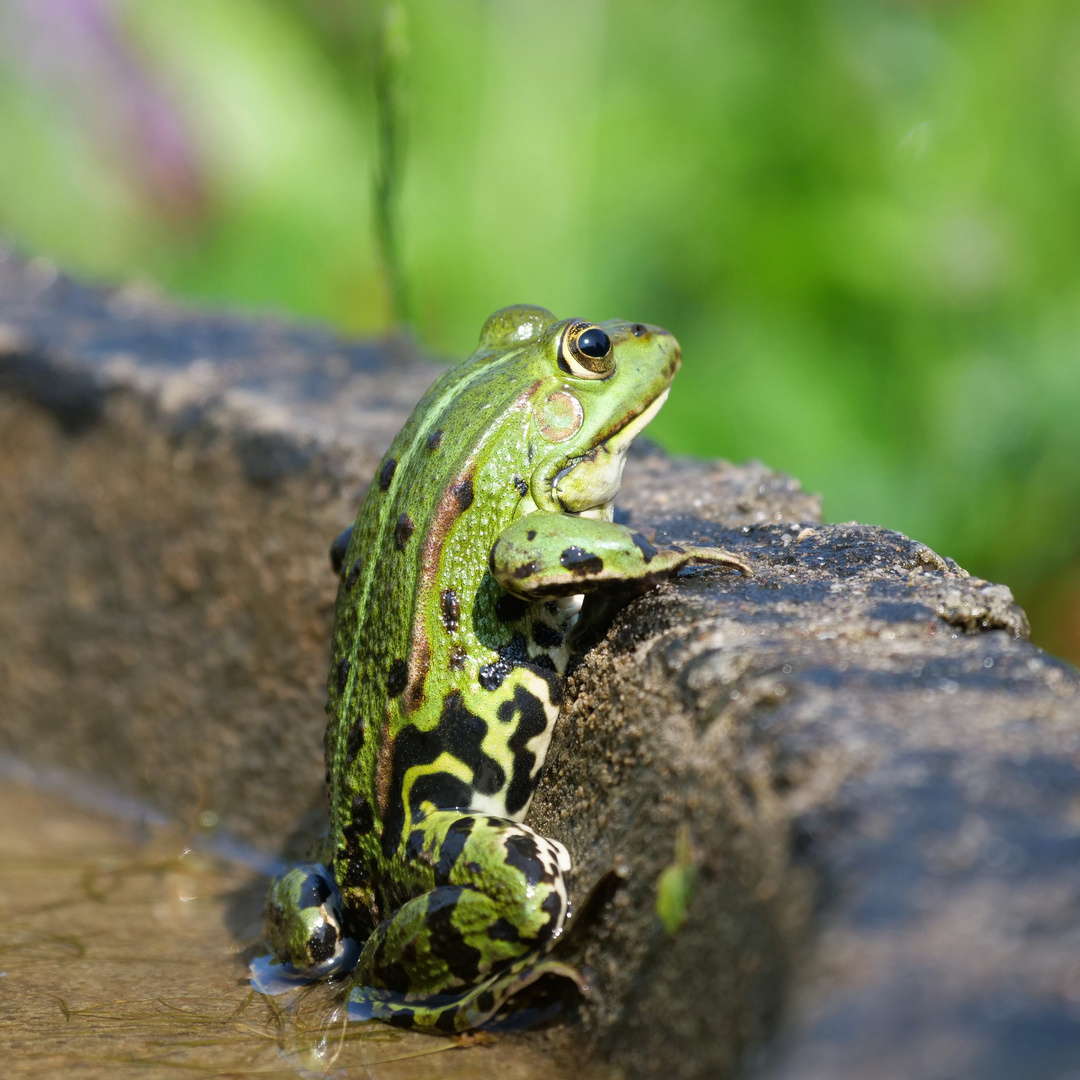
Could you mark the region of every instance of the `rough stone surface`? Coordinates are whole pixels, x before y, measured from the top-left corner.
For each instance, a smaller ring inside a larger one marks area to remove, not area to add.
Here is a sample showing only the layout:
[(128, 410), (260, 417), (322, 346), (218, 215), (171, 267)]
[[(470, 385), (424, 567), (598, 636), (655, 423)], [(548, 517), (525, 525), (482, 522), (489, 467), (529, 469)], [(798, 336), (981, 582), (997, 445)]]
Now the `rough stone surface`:
[[(568, 843), (583, 883), (622, 862), (630, 876), (586, 951), (595, 990), (586, 1012), (599, 1045), (639, 1076), (726, 1076), (738, 1066), (770, 1080), (846, 1077), (1057, 1077), (1080, 1058), (1080, 683), (1076, 671), (1027, 643), (1025, 618), (1005, 588), (978, 580), (899, 534), (861, 525), (724, 527), (685, 517), (669, 522), (671, 538), (722, 544), (752, 559), (756, 576), (746, 581), (727, 571), (698, 571), (626, 609), (576, 672), (569, 707), (533, 813), (534, 825)], [(672, 937), (656, 915), (658, 881), (674, 858), (680, 827), (688, 833), (696, 878), (685, 925)], [(677, 1045), (695, 1046), (702, 1056), (672, 1055)], [(783, 1011), (780, 1039), (770, 1036)]]
[(58, 763), (99, 775), (126, 793), (149, 798), (173, 814), (192, 820), (210, 810), (239, 835), (277, 849), (307, 809), (322, 812), (322, 743), (325, 666), (336, 583), (327, 556), (330, 540), (351, 521), (379, 457), (438, 368), (420, 361), (406, 343), (347, 344), (324, 331), (226, 315), (183, 312), (142, 293), (88, 289), (61, 276), (43, 289), (34, 269), (10, 256), (0, 264), (0, 735), (0, 747), (37, 763)]
[[(720, 543), (751, 558), (756, 576), (698, 568), (632, 604), (577, 666), (531, 821), (568, 844), (576, 862), (577, 895), (613, 866), (629, 876), (578, 943), (593, 988), (581, 1011), (585, 1040), (632, 1076), (831, 1080), (847, 1077), (1065, 1080), (1080, 1057), (1080, 677), (1026, 641), (1026, 621), (1005, 587), (982, 582), (905, 536), (862, 525), (820, 525), (817, 501), (762, 465), (680, 462), (648, 449), (632, 458), (620, 505), (634, 523), (659, 522), (671, 538)], [(0, 746), (31, 760), (90, 771), (181, 816), (212, 809), (236, 833), (276, 847), (320, 801), (323, 678), (334, 582), (326, 563), (327, 542), (351, 517), (379, 455), (435, 371), (401, 342), (366, 347), (279, 322), (183, 312), (144, 295), (82, 288), (5, 257), (0, 268)], [(670, 899), (685, 885), (684, 922)], [(668, 929), (656, 913), (663, 881)]]

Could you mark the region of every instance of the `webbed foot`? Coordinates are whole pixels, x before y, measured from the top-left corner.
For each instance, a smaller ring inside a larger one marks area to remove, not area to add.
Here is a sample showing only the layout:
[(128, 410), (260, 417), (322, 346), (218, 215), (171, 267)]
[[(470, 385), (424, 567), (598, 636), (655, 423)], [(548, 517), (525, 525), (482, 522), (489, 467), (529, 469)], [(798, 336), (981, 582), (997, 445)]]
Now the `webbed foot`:
[(435, 1033), (454, 1034), (476, 1029), (490, 1022), (511, 998), (544, 976), (551, 975), (571, 980), (583, 993), (586, 989), (584, 977), (569, 965), (555, 959), (538, 959), (534, 956), (525, 958), (510, 968), (458, 993), (428, 995), (405, 993), (365, 986), (354, 987), (349, 996), (349, 1019), (357, 1021), (378, 1019), (396, 1026)]

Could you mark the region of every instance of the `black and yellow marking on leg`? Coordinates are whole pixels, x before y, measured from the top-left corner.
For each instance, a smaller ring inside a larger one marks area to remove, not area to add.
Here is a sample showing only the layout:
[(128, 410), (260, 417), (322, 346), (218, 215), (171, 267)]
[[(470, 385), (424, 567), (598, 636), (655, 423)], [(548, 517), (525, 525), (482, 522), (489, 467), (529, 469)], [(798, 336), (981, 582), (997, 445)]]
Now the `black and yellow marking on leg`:
[(483, 1022), (512, 994), (524, 985), (522, 979), (564, 924), (567, 912), (566, 855), (561, 846), (521, 824), (489, 816), (434, 810), (413, 827), (404, 845), (406, 861), (430, 874), (431, 888), (407, 901), (369, 937), (356, 967), (351, 1002), (359, 1008), (371, 1008), (371, 1015), (406, 1026), (448, 1031), (464, 1030)]

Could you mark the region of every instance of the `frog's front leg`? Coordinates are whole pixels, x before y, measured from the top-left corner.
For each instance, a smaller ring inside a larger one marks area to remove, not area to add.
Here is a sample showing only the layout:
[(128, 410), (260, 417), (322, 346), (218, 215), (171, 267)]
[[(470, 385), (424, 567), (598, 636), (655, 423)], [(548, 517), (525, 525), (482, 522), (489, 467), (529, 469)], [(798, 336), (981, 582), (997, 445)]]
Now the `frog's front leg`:
[(379, 1018), (403, 1026), (450, 1032), (474, 1028), (492, 1016), (510, 995), (548, 971), (574, 977), (563, 965), (541, 959), (541, 949), (561, 933), (567, 914), (567, 875), (571, 861), (563, 846), (514, 821), (454, 810), (434, 811), (413, 827), (401, 857), (409, 864), (408, 874), (420, 871), (433, 887), (405, 902), (366, 942), (354, 973), (355, 986), (350, 995), (350, 1014), (357, 1018)]
[(656, 546), (640, 532), (610, 522), (554, 512), (538, 511), (518, 519), (501, 534), (490, 554), (490, 572), (504, 589), (530, 600), (540, 600), (582, 593), (641, 591), (669, 577), (692, 562), (732, 565), (747, 577), (753, 574), (748, 562), (721, 548), (676, 545)]

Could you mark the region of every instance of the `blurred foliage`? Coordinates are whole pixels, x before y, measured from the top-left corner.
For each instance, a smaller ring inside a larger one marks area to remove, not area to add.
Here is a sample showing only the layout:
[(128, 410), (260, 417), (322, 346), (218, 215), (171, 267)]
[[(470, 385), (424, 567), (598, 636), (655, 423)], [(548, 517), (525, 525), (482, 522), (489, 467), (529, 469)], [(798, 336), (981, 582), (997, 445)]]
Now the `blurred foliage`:
[(876, 522), (911, 533), (984, 576), (1008, 581), (1033, 611), (1037, 639), (1080, 658), (1080, 63), (1080, 8), (1070, 0), (784, 0), (672, 0), (405, 0), (0, 0), (0, 224), (28, 249), (95, 277), (144, 276), (171, 292), (331, 319), (351, 331), (382, 333), (402, 311), (422, 342), (441, 354), (465, 355), (490, 310), (520, 300), (598, 319), (619, 315), (669, 326), (684, 344), (685, 368), (652, 434), (674, 451), (764, 459), (824, 493), (828, 517)]

